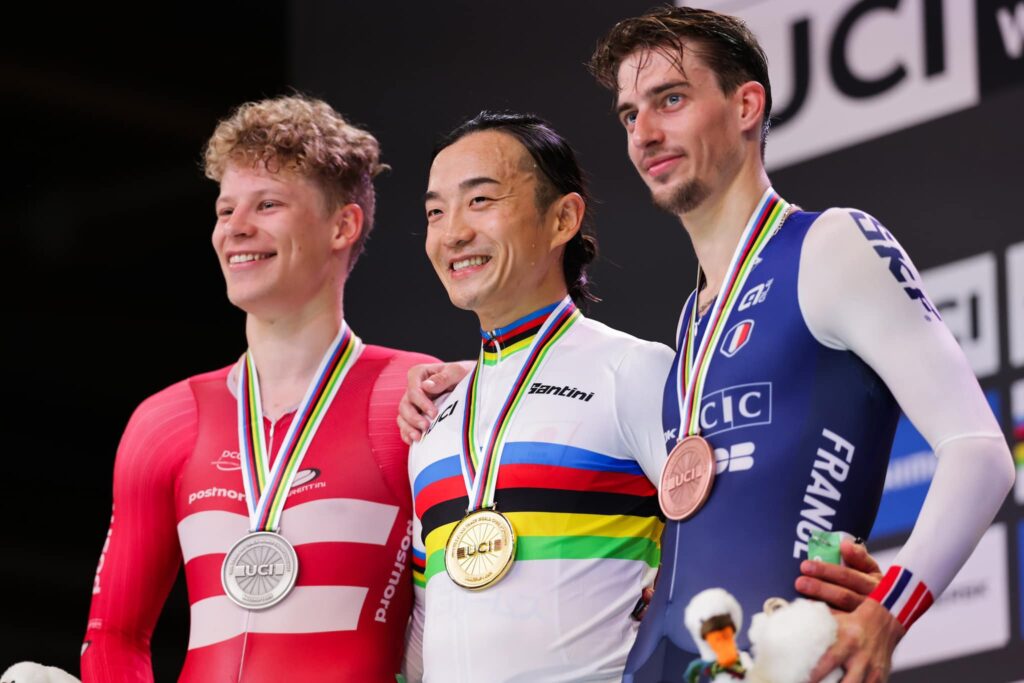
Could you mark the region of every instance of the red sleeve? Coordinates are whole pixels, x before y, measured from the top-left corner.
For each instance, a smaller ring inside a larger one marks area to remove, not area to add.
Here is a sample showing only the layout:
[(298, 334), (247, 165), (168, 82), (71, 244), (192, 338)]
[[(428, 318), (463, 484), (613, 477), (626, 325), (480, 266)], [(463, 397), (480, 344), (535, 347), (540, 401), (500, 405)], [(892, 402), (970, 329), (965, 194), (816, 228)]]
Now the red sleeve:
[(407, 468), (408, 446), (402, 441), (397, 424), (398, 405), (406, 390), (408, 370), (415, 365), (427, 363), (438, 363), (438, 359), (422, 354), (397, 351), (378, 376), (371, 393), (368, 415), (368, 430), (370, 447), (389, 487), (399, 501), (403, 502), (405, 515), (412, 516), (411, 491)]
[(114, 467), (113, 510), (110, 527), (101, 553), (94, 583), (92, 600), (81, 660), (82, 680), (86, 683), (153, 681), (149, 638), (181, 564), (181, 555), (177, 537), (174, 493), (176, 480), (183, 463), (193, 450), (197, 434), (196, 405), (189, 384), (185, 381), (172, 386), (143, 402), (132, 416), (120, 442)]

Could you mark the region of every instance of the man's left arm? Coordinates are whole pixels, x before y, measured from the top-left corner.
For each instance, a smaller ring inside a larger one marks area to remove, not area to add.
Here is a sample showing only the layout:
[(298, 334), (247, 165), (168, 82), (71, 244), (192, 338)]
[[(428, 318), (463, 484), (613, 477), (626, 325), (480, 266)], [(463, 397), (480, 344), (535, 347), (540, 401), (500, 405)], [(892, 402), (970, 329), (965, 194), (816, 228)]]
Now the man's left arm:
[(662, 425), (662, 400), (665, 384), (673, 362), (674, 352), (665, 345), (654, 342), (638, 342), (621, 360), (616, 368), (615, 397), (614, 403), (615, 423), (626, 446), (653, 485), (658, 487), (664, 465), (667, 460), (666, 439)]
[(857, 210), (833, 209), (822, 214), (808, 232), (802, 249), (798, 290), (801, 309), (812, 333), (826, 347), (854, 352), (882, 378), (909, 419), (928, 442), (938, 459), (934, 478), (912, 534), (877, 587), (850, 615), (839, 614), (840, 638), (812, 674), (812, 683), (837, 665), (848, 670), (844, 682), (887, 678), (893, 649), (912, 624), (953, 579), (991, 523), (1013, 483), (1014, 468), (1006, 441), (961, 349), (925, 293), (918, 273), (897, 240), (874, 218)]

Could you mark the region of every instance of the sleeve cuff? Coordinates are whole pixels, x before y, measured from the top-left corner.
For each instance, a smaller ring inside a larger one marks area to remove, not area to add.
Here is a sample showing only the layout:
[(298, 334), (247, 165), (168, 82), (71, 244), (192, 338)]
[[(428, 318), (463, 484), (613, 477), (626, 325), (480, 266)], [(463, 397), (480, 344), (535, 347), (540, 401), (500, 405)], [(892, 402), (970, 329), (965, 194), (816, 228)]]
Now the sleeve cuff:
[(893, 564), (876, 588), (868, 597), (878, 602), (891, 613), (904, 628), (908, 629), (934, 603), (933, 595), (924, 582), (917, 578), (909, 570)]

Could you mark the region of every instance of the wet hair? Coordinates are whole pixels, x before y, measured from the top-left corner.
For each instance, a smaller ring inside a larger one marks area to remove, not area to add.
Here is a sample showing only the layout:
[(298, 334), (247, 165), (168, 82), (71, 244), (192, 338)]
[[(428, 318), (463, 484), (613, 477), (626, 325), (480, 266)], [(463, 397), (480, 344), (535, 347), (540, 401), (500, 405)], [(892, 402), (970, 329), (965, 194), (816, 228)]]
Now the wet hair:
[(586, 65), (599, 83), (614, 93), (618, 92), (618, 71), (623, 61), (631, 54), (658, 51), (671, 61), (681, 74), (683, 50), (690, 49), (715, 73), (720, 89), (728, 96), (744, 83), (754, 81), (762, 85), (765, 92), (765, 102), (761, 133), (761, 153), (763, 158), (770, 121), (772, 98), (766, 55), (752, 32), (743, 21), (735, 17), (708, 10), (687, 7), (659, 6), (639, 16), (625, 19), (617, 23), (600, 42)]
[[(589, 206), (590, 200), (585, 178), (572, 147), (548, 122), (534, 115), (509, 112), (483, 111), (464, 122), (442, 137), (434, 147), (432, 158), (465, 136), (482, 131), (497, 131), (510, 135), (523, 145), (535, 164), (537, 180), (536, 201), (539, 210), (546, 211), (556, 199), (570, 193), (578, 193)], [(587, 268), (598, 255), (598, 241), (589, 217), (585, 214), (583, 223), (579, 230), (565, 246), (562, 265), (568, 292), (577, 305), (600, 300), (592, 293)]]
[(204, 170), (207, 177), (220, 183), (229, 163), (244, 164), (254, 168), (262, 166), (272, 173), (287, 171), (313, 180), (322, 189), (329, 212), (350, 202), (359, 205), (364, 215), (362, 232), (350, 252), (349, 269), (355, 264), (374, 225), (375, 195), (373, 179), (389, 166), (381, 163), (379, 143), (372, 134), (349, 123), (326, 102), (301, 95), (293, 95), (245, 103), (220, 122), (207, 144), (204, 156)]

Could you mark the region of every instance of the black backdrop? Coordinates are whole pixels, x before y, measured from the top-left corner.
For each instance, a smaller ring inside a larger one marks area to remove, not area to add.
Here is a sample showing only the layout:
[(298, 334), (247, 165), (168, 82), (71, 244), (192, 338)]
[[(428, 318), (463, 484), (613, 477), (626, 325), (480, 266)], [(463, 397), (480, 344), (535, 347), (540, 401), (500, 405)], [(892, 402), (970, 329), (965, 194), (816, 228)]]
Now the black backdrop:
[[(4, 233), (14, 239), (3, 281), (12, 318), (5, 334), (9, 487), (2, 572), (0, 667), (23, 658), (76, 669), (93, 573), (109, 517), (111, 465), (120, 431), (137, 401), (175, 380), (231, 362), (243, 349), (242, 316), (228, 305), (208, 241), (215, 188), (198, 170), (199, 151), (218, 118), (242, 101), (299, 89), (321, 97), (378, 135), (393, 171), (380, 180), (377, 230), (347, 289), (346, 316), (364, 339), (452, 358), (474, 353), (473, 316), (451, 309), (422, 252), (422, 202), (430, 149), (435, 136), (483, 107), (534, 111), (553, 122), (577, 147), (599, 202), (594, 206), (604, 256), (593, 273), (603, 301), (591, 315), (642, 337), (670, 342), (680, 304), (691, 286), (694, 263), (685, 234), (673, 219), (654, 210), (624, 154), (624, 138), (611, 113), (611, 97), (592, 82), (582, 66), (597, 37), (616, 20), (647, 9), (648, 2), (562, 2), (336, 3), (312, 0), (300, 3), (232, 3), (145, 16), (88, 10), (56, 13), (43, 7), (4, 43), (0, 79), (7, 117)], [(873, 212), (894, 231), (922, 270), (988, 251), (997, 256), (1001, 324), (1024, 304), (1006, 284), (1005, 248), (1024, 234), (1016, 207), (1024, 158), (1022, 62), (1008, 60), (976, 106), (773, 171), (776, 189), (809, 210), (844, 204)], [(896, 674), (895, 681), (1015, 680), (1024, 676), (1016, 531), (1023, 509), (1010, 500), (999, 518), (1013, 529), (1008, 546), (1012, 643), (991, 653)], [(178, 586), (153, 641), (158, 680), (172, 680), (184, 655), (188, 606)], [(998, 325), (998, 368), (983, 375), (983, 385), (1002, 394), (1024, 373), (1011, 359), (1009, 330)], [(979, 1), (979, 17), (1016, 3)], [(894, 546), (906, 538), (896, 534), (882, 544)]]

